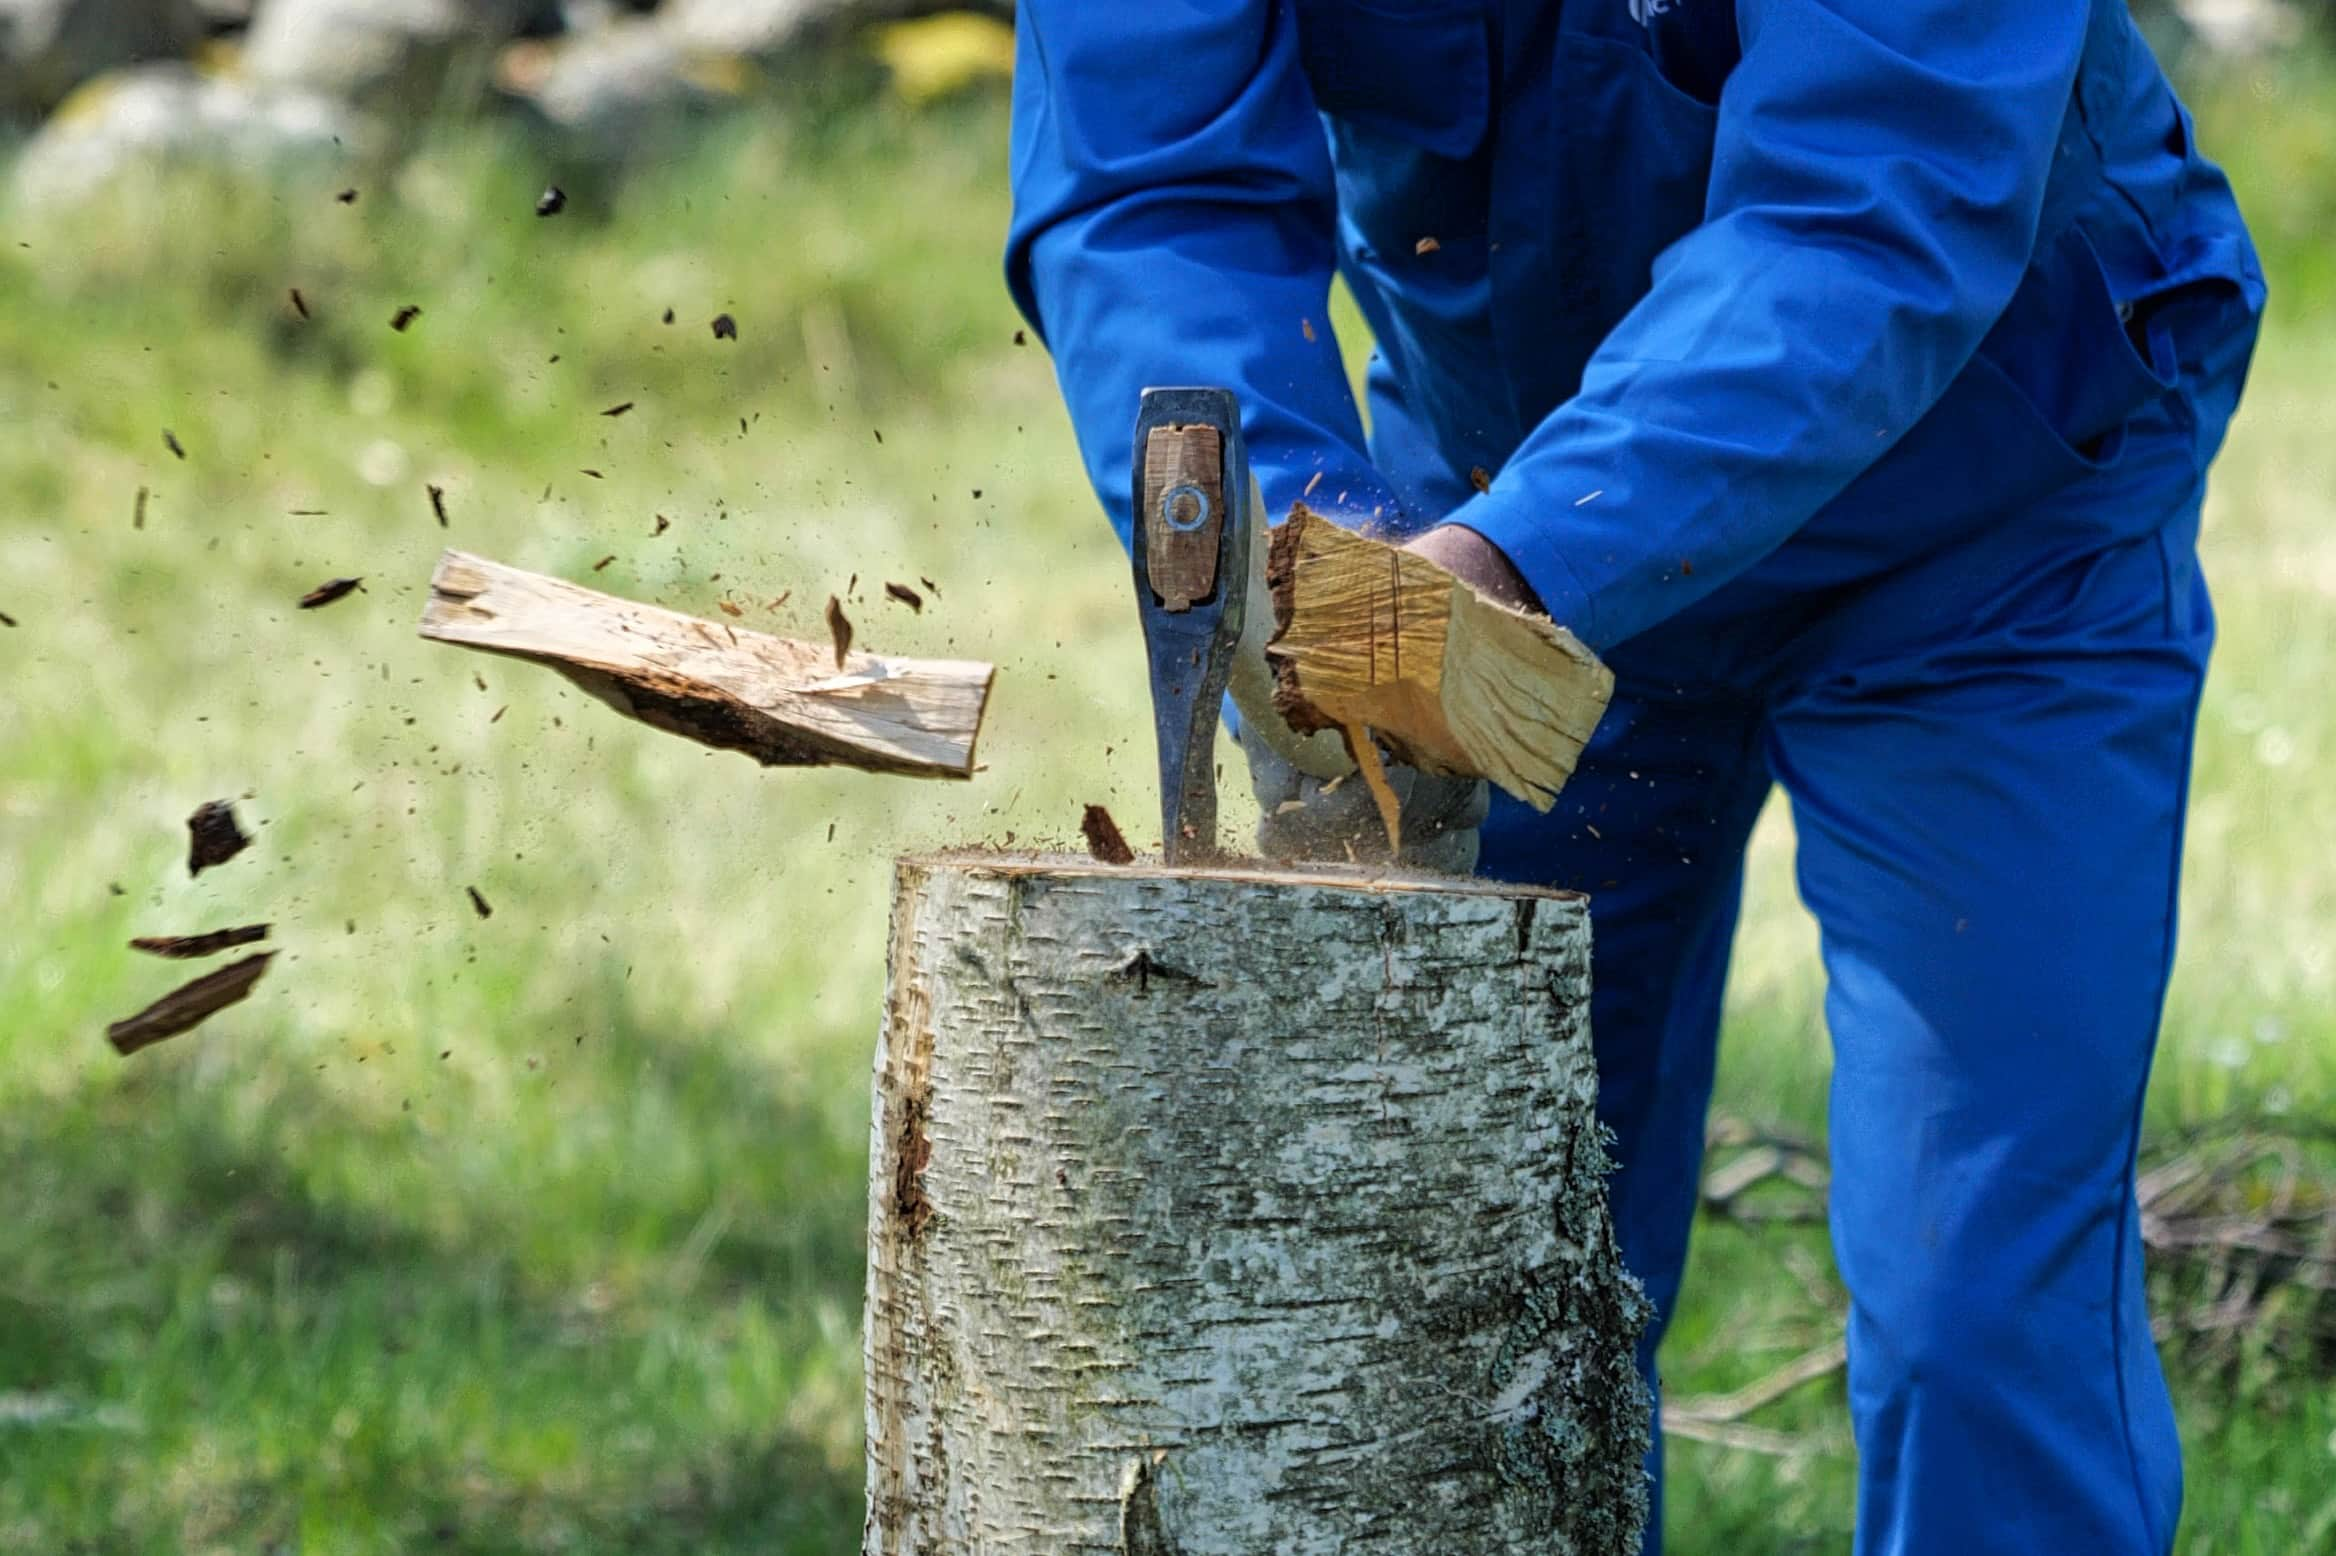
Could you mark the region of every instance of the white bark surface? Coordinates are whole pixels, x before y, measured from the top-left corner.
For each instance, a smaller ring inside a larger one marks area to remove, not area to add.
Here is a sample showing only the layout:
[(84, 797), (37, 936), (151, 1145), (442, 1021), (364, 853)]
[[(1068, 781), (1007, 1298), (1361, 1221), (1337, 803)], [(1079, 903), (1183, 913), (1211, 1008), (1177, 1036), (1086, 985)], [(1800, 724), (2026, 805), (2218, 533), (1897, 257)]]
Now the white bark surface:
[(885, 1023), (876, 1058), (867, 1326), (869, 1556), (1106, 1552), (1130, 1556), (1425, 1556), (1637, 1550), (1649, 1403), (1630, 1361), (1645, 1306), (1612, 1247), (1587, 1031), (1589, 923), (1581, 898), (1443, 878), (1361, 880), (1274, 870), (1176, 870), (964, 855), (899, 864)]

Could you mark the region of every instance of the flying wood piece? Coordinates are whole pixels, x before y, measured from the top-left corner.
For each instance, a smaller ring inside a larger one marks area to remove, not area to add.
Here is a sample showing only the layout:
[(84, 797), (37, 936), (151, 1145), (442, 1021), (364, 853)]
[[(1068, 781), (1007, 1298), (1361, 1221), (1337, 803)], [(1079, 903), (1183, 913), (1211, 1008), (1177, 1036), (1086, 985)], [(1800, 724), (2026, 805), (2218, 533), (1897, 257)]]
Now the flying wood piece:
[(850, 652), (709, 622), (451, 550), (440, 558), (420, 628), (423, 637), (547, 663), (623, 714), (713, 747), (742, 751), (766, 765), (840, 765), (913, 776), (967, 779), (995, 668), (988, 663), (897, 658)]
[(129, 943), (132, 949), (171, 959), (201, 959), (221, 951), (259, 942), (269, 937), (270, 925), (255, 924), (184, 936), (149, 936), (133, 938)]
[(190, 840), (188, 865), (190, 876), (198, 876), (205, 869), (225, 863), (245, 849), (252, 840), (238, 826), (230, 801), (221, 800), (203, 803), (187, 818)]
[(1611, 697), (1612, 673), (1562, 626), (1494, 603), (1423, 557), (1340, 528), (1299, 504), (1271, 538), (1267, 575), (1277, 628), (1265, 651), (1276, 677), (1275, 706), (1299, 733), (1362, 725), (1384, 740), (1400, 760), (1431, 772), (1484, 777), (1540, 810), (1549, 809)]
[(124, 1056), (191, 1029), (215, 1013), (244, 999), (273, 959), (275, 952), (261, 952), (184, 984), (135, 1015), (109, 1025), (108, 1040)]

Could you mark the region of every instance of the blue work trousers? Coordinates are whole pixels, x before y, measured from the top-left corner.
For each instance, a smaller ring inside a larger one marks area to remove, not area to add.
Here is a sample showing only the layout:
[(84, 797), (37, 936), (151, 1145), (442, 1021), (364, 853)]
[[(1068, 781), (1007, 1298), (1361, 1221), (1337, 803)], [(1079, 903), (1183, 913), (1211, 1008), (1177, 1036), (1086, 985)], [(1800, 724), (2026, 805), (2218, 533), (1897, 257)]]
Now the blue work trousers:
[[(1798, 541), (1706, 604), (1612, 650), (1616, 698), (1551, 813), (1500, 800), (1484, 833), (1484, 873), (1592, 892), (1594, 1021), (1603, 1117), (1619, 1141), (1612, 1202), (1621, 1246), (1660, 1314), (1641, 1355), (1649, 1377), (1686, 1260), (1747, 837), (1773, 783), (1791, 799), (1800, 893), (1820, 924), (1834, 1065), (1830, 1100), (1831, 1236), (1850, 1298), (1848, 1391), (1859, 1463), (1860, 1553), (2166, 1553), (2181, 1502), (2178, 1440), (2145, 1309), (2134, 1180), (2136, 1133), (2174, 944), (2176, 889), (2193, 729), (2214, 626), (2195, 551), (2204, 454), (2220, 436), (2174, 411), (2155, 413), (2104, 467), (2023, 511), (1988, 516), (1947, 545), (1850, 584), (1811, 588)], [(2227, 416), (2235, 378), (2205, 412)]]

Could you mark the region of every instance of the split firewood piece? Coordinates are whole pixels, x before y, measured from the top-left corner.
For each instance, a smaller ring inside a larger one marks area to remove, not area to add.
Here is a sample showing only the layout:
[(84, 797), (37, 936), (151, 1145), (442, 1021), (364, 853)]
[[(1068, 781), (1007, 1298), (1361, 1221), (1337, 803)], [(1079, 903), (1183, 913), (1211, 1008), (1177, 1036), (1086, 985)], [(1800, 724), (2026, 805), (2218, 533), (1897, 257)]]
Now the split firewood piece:
[(995, 672), (990, 663), (886, 657), (771, 636), (616, 597), (451, 549), (440, 558), (420, 628), (423, 637), (545, 663), (630, 718), (716, 748), (741, 751), (766, 765), (841, 765), (901, 775), (965, 779), (973, 773), (974, 748)]
[(108, 1040), (124, 1056), (193, 1028), (213, 1014), (244, 999), (277, 953), (261, 952), (190, 981), (129, 1018), (109, 1025)]
[(1484, 777), (1540, 810), (1549, 809), (1611, 697), (1612, 673), (1562, 625), (1494, 603), (1428, 559), (1338, 527), (1300, 504), (1272, 535), (1266, 575), (1277, 629), (1264, 650), (1275, 677), (1275, 706), (1298, 733), (1362, 726), (1377, 734), (1400, 761), (1433, 773)]

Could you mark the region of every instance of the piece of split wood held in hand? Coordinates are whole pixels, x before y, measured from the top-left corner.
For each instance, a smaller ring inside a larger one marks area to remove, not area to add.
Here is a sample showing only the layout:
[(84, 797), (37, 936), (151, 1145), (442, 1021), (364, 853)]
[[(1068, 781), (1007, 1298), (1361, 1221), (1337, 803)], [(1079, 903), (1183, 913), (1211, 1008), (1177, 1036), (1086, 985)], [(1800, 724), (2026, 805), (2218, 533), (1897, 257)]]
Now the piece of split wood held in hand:
[(1549, 809), (1611, 697), (1613, 674), (1563, 626), (1494, 602), (1425, 557), (1339, 527), (1299, 503), (1272, 536), (1266, 572), (1276, 627), (1265, 654), (1275, 676), (1275, 708), (1300, 733), (1361, 728), (1378, 736), (1398, 760), (1431, 773), (1486, 778), (1541, 811)]

